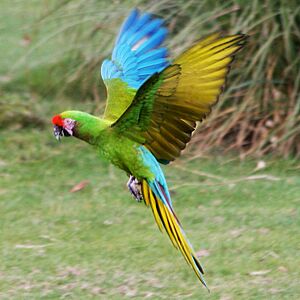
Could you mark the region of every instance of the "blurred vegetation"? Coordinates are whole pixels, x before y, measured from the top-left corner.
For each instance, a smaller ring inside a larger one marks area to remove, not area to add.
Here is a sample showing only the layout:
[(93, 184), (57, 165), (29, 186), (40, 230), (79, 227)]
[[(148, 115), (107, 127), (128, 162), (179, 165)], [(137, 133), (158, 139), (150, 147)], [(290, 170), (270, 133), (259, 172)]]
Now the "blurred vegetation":
[[(28, 2), (16, 1), (14, 6), (7, 5), (15, 16), (13, 26), (23, 25), (19, 29), (21, 50), (15, 49), (9, 56), (10, 60), (4, 68), (1, 80), (6, 92), (27, 91), (48, 99), (59, 99), (67, 97), (80, 101), (87, 100), (95, 102), (93, 110), (101, 110), (105, 100), (105, 91), (99, 75), (101, 61), (110, 55), (115, 37), (121, 23), (133, 6), (152, 12), (164, 18), (170, 30), (170, 36), (167, 42), (172, 58), (200, 38), (212, 32), (221, 31), (227, 33), (243, 32), (250, 36), (247, 46), (237, 57), (232, 69), (226, 90), (212, 114), (200, 128), (190, 147), (199, 153), (208, 151), (215, 146), (221, 147), (225, 150), (238, 150), (241, 157), (250, 154), (259, 156), (270, 152), (285, 156), (292, 155), (298, 157), (300, 153), (300, 25), (300, 1), (261, 0), (247, 1), (242, 0), (214, 1), (204, 0), (200, 2), (195, 0), (175, 1), (168, 0), (156, 1), (112, 1), (90, 0), (38, 1), (32, 0)], [(6, 22), (7, 29), (12, 23)]]
[[(24, 95), (23, 94), (21, 98), (18, 94), (4, 94), (0, 100), (0, 129), (3, 127), (12, 129), (16, 130), (25, 127), (44, 128), (45, 121), (42, 117), (43, 106), (37, 103), (35, 98), (30, 98), (29, 95)], [(33, 113), (32, 109), (33, 105), (35, 107), (35, 111)], [(40, 114), (37, 113), (39, 109)]]
[[(213, 146), (244, 155), (263, 155), (270, 152), (283, 156), (299, 156), (299, 77), (299, 6), (296, 1), (253, 1), (163, 0), (159, 1), (33, 0), (0, 0), (0, 51), (2, 56), (0, 67), (0, 299), (7, 299), (138, 299), (196, 299), (208, 297), (212, 299), (298, 299), (300, 294), (299, 275), (299, 207), (300, 167), (298, 159), (274, 159), (266, 155), (263, 159), (247, 159), (238, 162), (235, 155), (217, 155), (197, 160), (197, 156), (212, 150)], [(212, 291), (210, 295), (201, 286), (180, 255), (157, 229), (150, 210), (132, 200), (125, 185), (126, 175), (104, 162), (99, 161), (92, 148), (73, 139), (66, 139), (59, 145), (53, 137), (49, 119), (55, 113), (72, 108), (100, 114), (105, 102), (105, 91), (99, 75), (101, 61), (110, 54), (115, 37), (121, 23), (133, 6), (152, 12), (165, 18), (170, 30), (168, 42), (172, 58), (203, 36), (216, 31), (227, 33), (243, 32), (250, 35), (248, 46), (238, 55), (230, 75), (228, 86), (211, 116), (199, 128), (190, 149), (195, 155), (184, 156), (165, 169), (177, 213), (205, 268), (207, 281)]]

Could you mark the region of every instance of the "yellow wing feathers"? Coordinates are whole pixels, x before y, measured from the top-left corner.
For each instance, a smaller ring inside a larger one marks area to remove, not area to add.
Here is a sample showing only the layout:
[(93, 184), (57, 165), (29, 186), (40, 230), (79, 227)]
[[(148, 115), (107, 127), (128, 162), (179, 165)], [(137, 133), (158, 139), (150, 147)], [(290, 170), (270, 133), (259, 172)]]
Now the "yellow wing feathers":
[(233, 59), (233, 54), (242, 47), (242, 43), (245, 38), (245, 35), (236, 35), (225, 37), (220, 37), (216, 34), (215, 34), (201, 41), (178, 57), (174, 62), (174, 64), (179, 64), (181, 68), (181, 74), (177, 87), (176, 94), (181, 97), (181, 101), (185, 100), (189, 102), (204, 106), (210, 106), (215, 103), (223, 85), (224, 84), (229, 65)]
[(142, 180), (142, 192), (144, 201), (146, 205), (151, 207), (155, 220), (160, 230), (164, 228), (168, 235), (171, 241), (175, 248), (180, 250), (186, 261), (192, 268), (201, 282), (206, 286), (206, 284), (201, 274), (204, 273), (199, 261), (198, 260), (181, 227), (174, 213), (171, 208), (166, 205), (153, 193), (146, 180)]
[(166, 163), (178, 157), (189, 141), (196, 127), (196, 123), (204, 119), (210, 112), (212, 106), (216, 103), (225, 83), (227, 74), (234, 55), (243, 45), (245, 35), (235, 35), (224, 37), (214, 34), (200, 41), (177, 58), (172, 65), (168, 66), (161, 73), (156, 73), (145, 82), (139, 89), (128, 109), (121, 116), (112, 126), (130, 138), (146, 146), (160, 162)]
[(146, 140), (145, 144), (152, 153), (161, 161), (170, 161), (175, 159), (185, 147), (190, 140), (193, 132), (196, 127), (196, 121), (202, 121), (210, 112), (212, 106), (216, 103), (225, 83), (227, 74), (234, 55), (243, 45), (246, 36), (242, 35), (234, 35), (226, 37), (220, 37), (219, 34), (214, 34), (202, 40), (182, 54), (174, 61), (172, 65), (166, 68), (161, 74), (162, 81), (161, 85), (154, 95), (155, 99), (150, 125), (148, 129), (144, 134)]

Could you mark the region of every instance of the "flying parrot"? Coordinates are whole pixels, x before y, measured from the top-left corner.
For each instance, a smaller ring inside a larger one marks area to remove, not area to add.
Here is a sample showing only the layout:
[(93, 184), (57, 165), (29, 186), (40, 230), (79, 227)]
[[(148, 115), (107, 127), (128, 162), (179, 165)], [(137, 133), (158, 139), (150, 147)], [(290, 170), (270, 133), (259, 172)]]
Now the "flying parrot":
[(172, 61), (168, 58), (168, 51), (163, 45), (168, 32), (163, 20), (148, 13), (142, 13), (135, 8), (122, 25), (114, 46), (111, 58), (103, 61), (101, 68), (101, 75), (107, 90), (107, 103), (104, 114), (101, 118), (81, 111), (65, 111), (53, 117), (54, 135), (59, 141), (62, 136), (73, 136), (94, 146), (100, 156), (126, 172), (129, 177), (128, 189), (137, 201), (142, 201), (151, 208), (156, 222), (160, 230), (165, 230), (174, 246), (180, 251), (203, 285), (207, 287), (203, 276), (204, 272), (193, 248), (188, 240), (181, 224), (175, 213), (166, 181), (160, 164), (167, 164), (177, 158), (190, 140), (198, 121), (203, 120), (210, 112), (222, 91), (231, 63), (236, 52), (243, 47), (246, 36), (239, 34), (223, 37), (217, 33), (204, 38)]

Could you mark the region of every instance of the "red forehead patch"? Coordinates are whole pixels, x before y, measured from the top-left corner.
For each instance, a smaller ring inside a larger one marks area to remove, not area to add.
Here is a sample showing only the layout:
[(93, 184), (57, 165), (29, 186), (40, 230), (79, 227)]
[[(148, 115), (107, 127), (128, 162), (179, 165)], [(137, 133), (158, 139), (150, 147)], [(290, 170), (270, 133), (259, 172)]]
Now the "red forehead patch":
[(55, 115), (52, 119), (52, 123), (55, 125), (63, 127), (63, 120), (60, 115)]

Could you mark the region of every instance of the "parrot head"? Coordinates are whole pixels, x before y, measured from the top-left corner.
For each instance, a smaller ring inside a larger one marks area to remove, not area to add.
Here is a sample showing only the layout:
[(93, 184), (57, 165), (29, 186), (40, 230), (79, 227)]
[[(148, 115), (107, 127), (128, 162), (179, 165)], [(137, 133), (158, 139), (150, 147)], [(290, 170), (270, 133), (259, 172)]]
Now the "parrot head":
[(58, 141), (59, 140), (64, 136), (68, 137), (69, 136), (73, 136), (74, 134), (74, 129), (76, 125), (76, 121), (70, 118), (64, 118), (60, 115), (55, 115), (52, 119), (54, 134), (54, 135)]
[(94, 144), (96, 140), (99, 133), (110, 125), (110, 121), (106, 121), (94, 116), (84, 112), (78, 111), (66, 111), (54, 116), (52, 120), (54, 135), (58, 141), (64, 136), (67, 137), (72, 136), (78, 138), (91, 144)]

